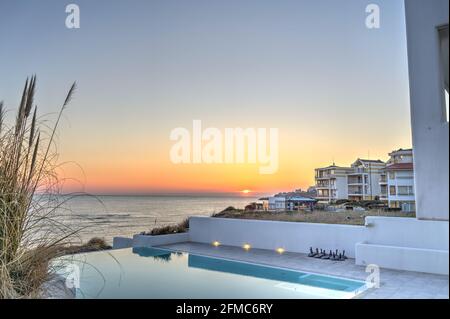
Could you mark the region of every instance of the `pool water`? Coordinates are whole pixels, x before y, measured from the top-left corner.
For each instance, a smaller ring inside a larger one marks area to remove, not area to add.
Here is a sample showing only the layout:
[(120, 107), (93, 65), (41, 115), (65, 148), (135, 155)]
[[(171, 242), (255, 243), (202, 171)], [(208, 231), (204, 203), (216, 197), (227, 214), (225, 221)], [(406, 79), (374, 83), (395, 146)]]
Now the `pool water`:
[(365, 282), (315, 274), (249, 263), (196, 255), (187, 253), (154, 248), (133, 248), (83, 254), (74, 256), (73, 263), (79, 267), (79, 287), (76, 292), (76, 298), (168, 298), (172, 299), (199, 298), (222, 298), (226, 299), (291, 298), (301, 299), (312, 298), (350, 298), (365, 290)]

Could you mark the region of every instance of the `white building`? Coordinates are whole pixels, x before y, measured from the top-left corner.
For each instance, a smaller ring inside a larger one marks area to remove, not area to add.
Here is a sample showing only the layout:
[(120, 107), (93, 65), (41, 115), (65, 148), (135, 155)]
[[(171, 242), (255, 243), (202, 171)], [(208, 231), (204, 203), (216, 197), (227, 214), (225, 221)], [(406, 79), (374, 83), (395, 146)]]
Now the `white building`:
[(303, 196), (299, 193), (293, 192), (288, 193), (281, 193), (274, 196), (268, 198), (268, 211), (277, 211), (282, 212), (287, 211), (291, 211), (308, 210), (313, 208), (317, 201), (317, 200), (312, 198)]
[(370, 200), (379, 197), (381, 193), (380, 182), (382, 172), (385, 167), (385, 163), (380, 160), (372, 160), (358, 159), (349, 167), (341, 167), (334, 165), (322, 168), (315, 169), (315, 178), (317, 194), (316, 198), (321, 203), (329, 203), (341, 199), (356, 200), (354, 201), (365, 200)]
[(400, 149), (390, 153), (390, 158), (386, 164), (386, 168), (381, 177), (380, 183), (381, 193), (380, 200), (385, 200), (390, 208), (398, 208), (404, 211), (415, 211), (414, 178), (413, 157), (413, 153), (412, 149)]
[(380, 197), (381, 194), (380, 181), (383, 170), (385, 167), (385, 163), (380, 160), (375, 160), (357, 159), (351, 166), (351, 172), (347, 175), (348, 199), (357, 201), (364, 200), (373, 200)]
[(284, 196), (272, 196), (274, 197), (269, 197), (268, 201), (269, 205), (269, 210), (272, 211), (285, 211), (286, 209), (286, 197)]
[(333, 164), (333, 165), (327, 167), (315, 169), (315, 187), (317, 192), (316, 199), (321, 203), (328, 203), (340, 199), (348, 199), (347, 186), (347, 174), (353, 170), (348, 167), (340, 167)]

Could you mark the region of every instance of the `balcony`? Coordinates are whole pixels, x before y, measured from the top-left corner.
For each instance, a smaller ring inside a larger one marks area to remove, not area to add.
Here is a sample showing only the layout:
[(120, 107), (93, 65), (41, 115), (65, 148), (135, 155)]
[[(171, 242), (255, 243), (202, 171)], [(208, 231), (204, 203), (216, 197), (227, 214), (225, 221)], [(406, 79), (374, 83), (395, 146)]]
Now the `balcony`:
[(315, 178), (319, 180), (320, 179), (330, 179), (332, 175), (328, 174), (322, 174), (320, 175), (316, 175), (316, 176)]
[(316, 182), (316, 188), (329, 188), (330, 186), (330, 184), (328, 183), (322, 183), (318, 182), (317, 184)]
[(362, 186), (363, 182), (363, 178), (359, 177), (361, 178), (352, 177), (348, 177), (348, 181), (347, 179), (348, 185), (353, 185), (351, 184), (356, 185), (361, 184)]
[(364, 194), (363, 189), (363, 187), (349, 187), (348, 190), (348, 194), (351, 195), (362, 195)]

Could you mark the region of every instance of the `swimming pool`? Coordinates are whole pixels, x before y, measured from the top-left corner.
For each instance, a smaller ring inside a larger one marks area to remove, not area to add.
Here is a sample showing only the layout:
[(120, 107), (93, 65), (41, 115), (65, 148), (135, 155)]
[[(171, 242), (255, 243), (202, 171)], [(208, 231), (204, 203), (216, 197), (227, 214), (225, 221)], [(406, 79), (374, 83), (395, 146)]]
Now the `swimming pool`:
[(298, 299), (317, 298), (351, 298), (366, 289), (365, 282), (266, 266), (237, 261), (154, 248), (117, 249), (109, 252), (97, 252), (77, 255), (72, 262), (79, 267), (79, 287), (76, 291), (76, 298), (168, 298), (172, 299), (215, 298), (251, 299), (266, 298), (294, 298)]

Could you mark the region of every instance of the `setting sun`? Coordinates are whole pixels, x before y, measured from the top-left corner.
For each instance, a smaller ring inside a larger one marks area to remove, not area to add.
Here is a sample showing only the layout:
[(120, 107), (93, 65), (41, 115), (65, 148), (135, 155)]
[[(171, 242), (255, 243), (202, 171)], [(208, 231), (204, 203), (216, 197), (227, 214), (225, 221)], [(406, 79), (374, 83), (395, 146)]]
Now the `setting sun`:
[(241, 193), (245, 194), (249, 194), (251, 191), (252, 190), (244, 189), (246, 190), (242, 190)]

